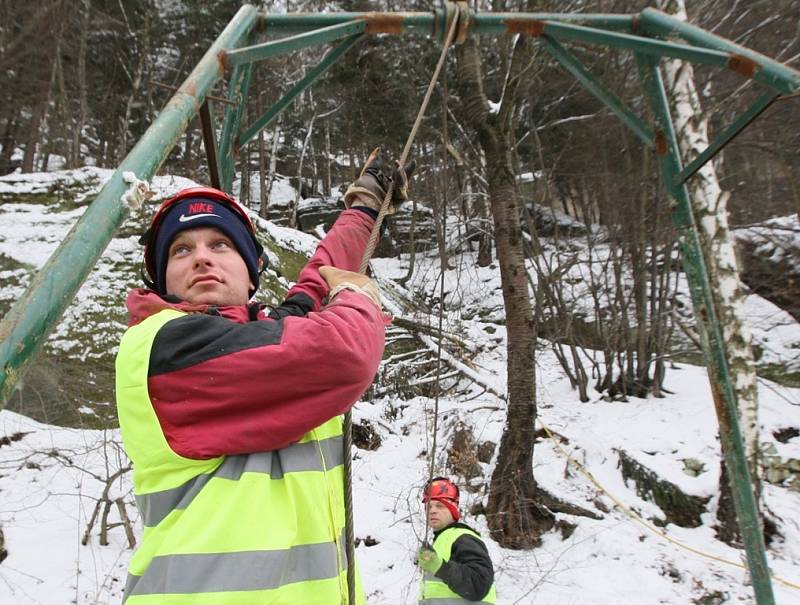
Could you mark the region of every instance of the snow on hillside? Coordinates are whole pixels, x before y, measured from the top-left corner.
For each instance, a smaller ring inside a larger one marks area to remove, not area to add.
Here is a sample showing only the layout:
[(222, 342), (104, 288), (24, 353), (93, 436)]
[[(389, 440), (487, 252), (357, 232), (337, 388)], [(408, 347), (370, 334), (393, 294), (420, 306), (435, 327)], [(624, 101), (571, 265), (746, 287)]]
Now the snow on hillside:
[[(570, 535), (556, 531), (544, 536), (542, 546), (529, 552), (503, 549), (489, 538), (484, 517), (466, 514), (465, 521), (484, 535), (495, 565), (499, 604), (629, 604), (750, 603), (754, 601), (742, 567), (743, 553), (716, 540), (713, 529), (720, 458), (714, 410), (704, 368), (679, 364), (667, 371), (667, 398), (610, 402), (593, 392), (589, 403), (581, 403), (544, 342), (537, 357), (539, 418), (559, 439), (542, 438), (535, 447), (534, 474), (542, 486), (557, 496), (603, 517), (598, 520), (562, 514), (558, 518), (577, 526)], [(0, 521), (9, 555), (0, 565), (0, 604), (119, 604), (130, 552), (123, 526), (111, 527), (106, 546), (100, 544), (100, 521), (91, 528), (86, 545), (80, 544), (107, 480), (128, 465), (116, 431), (66, 429), (40, 423), (9, 411), (0, 411)], [(357, 450), (354, 465), (355, 536), (361, 539), (357, 552), (370, 605), (415, 604), (420, 576), (412, 560), (425, 529), (419, 497), (432, 445), (433, 401), (421, 396), (406, 400), (386, 396), (360, 402), (354, 410), (354, 422), (370, 421), (383, 442), (376, 451)], [(505, 421), (504, 402), (491, 393), (505, 391), (505, 331), (497, 269), (476, 267), (469, 255), (454, 260), (444, 282), (449, 295), (446, 329), (459, 335), (477, 355), (473, 360), (474, 385), (465, 382), (466, 396), (439, 399), (437, 464), (445, 465), (449, 439), (463, 424), (471, 427), (477, 441), (499, 443)], [(0, 258), (13, 258), (22, 268), (0, 268), (0, 299), (7, 301), (19, 295), (18, 280), (42, 264), (80, 212), (80, 208), (55, 209), (21, 201), (37, 179), (0, 177)], [(800, 493), (765, 482), (765, 501), (782, 535), (768, 552), (777, 604), (800, 604)], [(620, 450), (691, 495), (710, 498), (699, 527), (653, 526), (663, 522), (664, 513), (623, 480), (619, 468)], [(800, 435), (776, 442), (775, 431), (800, 426), (800, 391), (762, 380), (759, 389), (763, 441), (771, 443), (782, 460), (800, 460)], [(90, 294), (102, 291), (104, 300), (120, 300), (128, 275), (120, 284), (111, 271), (116, 263), (132, 263), (138, 271), (139, 250), (131, 233), (115, 239), (100, 266), (81, 291), (77, 304), (89, 304)], [(789, 359), (800, 336), (800, 327), (761, 298), (750, 296), (747, 308), (764, 323), (760, 332), (777, 356)], [(109, 523), (120, 522), (120, 501), (139, 535), (141, 529), (127, 471), (108, 484)], [(437, 257), (424, 257), (407, 288), (430, 298), (438, 296)], [(377, 259), (372, 264), (387, 296), (387, 308), (400, 314), (390, 281), (405, 274), (406, 264), (395, 259)], [(485, 500), (485, 485), (481, 479), (462, 489), (464, 511)], [(297, 248), (307, 248), (310, 238), (270, 224), (270, 236), (294, 238)], [(184, 184), (163, 176), (164, 195)], [(590, 473), (596, 484), (566, 459), (567, 454)], [(492, 462), (481, 465), (485, 482), (491, 476)], [(687, 475), (687, 460), (699, 471)], [(9, 202), (8, 193), (20, 195), (19, 202)], [(414, 317), (434, 324), (436, 317)], [(119, 325), (108, 338), (119, 338)]]

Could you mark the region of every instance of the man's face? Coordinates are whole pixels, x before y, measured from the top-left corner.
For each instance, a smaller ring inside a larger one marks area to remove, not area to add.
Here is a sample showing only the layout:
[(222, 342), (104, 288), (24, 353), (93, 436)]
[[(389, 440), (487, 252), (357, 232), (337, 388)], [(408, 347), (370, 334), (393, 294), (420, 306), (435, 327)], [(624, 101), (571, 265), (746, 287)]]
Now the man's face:
[(188, 302), (221, 306), (246, 304), (249, 299), (249, 290), (253, 288), (245, 262), (228, 236), (218, 229), (210, 227), (200, 227), (179, 232), (169, 247), (166, 271), (166, 293), (175, 295)]
[(434, 530), (437, 531), (446, 527), (455, 521), (448, 508), (441, 502), (437, 500), (429, 500), (426, 504), (426, 512), (429, 526)]

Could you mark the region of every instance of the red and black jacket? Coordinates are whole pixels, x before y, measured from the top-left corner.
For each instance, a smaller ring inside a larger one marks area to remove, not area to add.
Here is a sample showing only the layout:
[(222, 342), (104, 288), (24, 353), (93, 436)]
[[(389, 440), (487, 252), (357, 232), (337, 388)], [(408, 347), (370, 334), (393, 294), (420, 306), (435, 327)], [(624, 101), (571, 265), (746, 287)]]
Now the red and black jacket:
[(368, 297), (347, 290), (340, 293), (330, 305), (320, 308), (329, 288), (317, 271), (322, 264), (356, 272), (375, 220), (369, 214), (354, 209), (343, 212), (303, 270), (282, 304), (267, 315), (258, 304), (222, 307), (191, 304), (144, 289), (135, 289), (128, 294), (129, 325), (134, 325), (168, 307), (188, 313), (165, 324), (154, 338), (149, 360), (148, 392), (170, 449), (186, 458), (199, 459), (279, 449), (298, 440), (303, 434), (349, 409), (361, 397), (374, 378), (383, 353), (386, 318)]

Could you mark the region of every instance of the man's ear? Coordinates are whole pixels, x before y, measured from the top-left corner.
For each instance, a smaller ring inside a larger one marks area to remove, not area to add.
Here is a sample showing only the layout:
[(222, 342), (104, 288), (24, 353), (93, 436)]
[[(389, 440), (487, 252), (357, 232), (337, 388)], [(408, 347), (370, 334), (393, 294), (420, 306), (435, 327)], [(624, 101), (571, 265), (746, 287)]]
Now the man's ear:
[[(257, 264), (257, 275), (259, 279), (264, 269), (264, 265), (263, 256), (258, 259)], [(251, 291), (257, 289), (256, 285), (253, 284), (252, 280), (250, 280), (249, 285)]]

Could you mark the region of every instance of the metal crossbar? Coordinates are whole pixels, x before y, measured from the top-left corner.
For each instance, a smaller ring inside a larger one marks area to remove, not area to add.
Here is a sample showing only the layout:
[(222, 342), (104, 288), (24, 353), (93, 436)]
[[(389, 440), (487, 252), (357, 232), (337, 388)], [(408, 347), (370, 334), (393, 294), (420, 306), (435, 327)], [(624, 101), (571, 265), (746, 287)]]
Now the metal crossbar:
[(726, 145), (769, 107), (779, 97), (779, 93), (771, 90), (762, 95), (738, 118), (718, 135), (714, 140), (709, 143), (708, 147), (695, 158), (675, 177), (674, 182), (676, 186), (682, 185), (718, 153)]
[(225, 54), (224, 61), (226, 67), (232, 67), (265, 59), (301, 49), (333, 41), (354, 35), (363, 33), (367, 23), (361, 19), (335, 25), (295, 36), (231, 51)]

